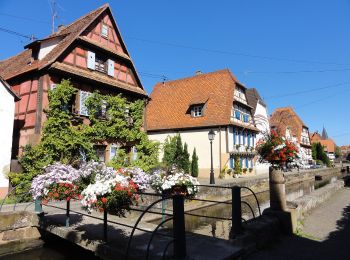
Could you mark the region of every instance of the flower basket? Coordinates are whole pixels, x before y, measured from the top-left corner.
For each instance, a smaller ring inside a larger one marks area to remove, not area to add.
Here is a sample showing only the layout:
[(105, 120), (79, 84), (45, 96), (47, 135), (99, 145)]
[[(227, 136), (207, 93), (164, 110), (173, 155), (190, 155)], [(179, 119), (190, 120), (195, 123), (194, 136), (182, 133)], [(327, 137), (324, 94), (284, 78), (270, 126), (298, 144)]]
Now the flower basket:
[(199, 189), (198, 187), (199, 183), (196, 178), (192, 177), (192, 176), (181, 171), (175, 168), (174, 168), (167, 172), (160, 170), (154, 171), (151, 175), (151, 186), (157, 193), (161, 193), (166, 196), (180, 195), (188, 197), (194, 197), (198, 193)]
[(136, 204), (140, 196), (136, 193), (140, 190), (139, 187), (123, 169), (116, 171), (110, 167), (106, 167), (104, 171), (96, 174), (95, 181), (86, 188), (82, 193), (82, 198), (81, 202), (84, 208), (90, 213), (94, 210), (102, 212), (106, 210), (108, 213), (119, 216), (125, 216), (125, 213), (130, 209), (130, 205)]
[(163, 190), (163, 192), (162, 192), (165, 197), (168, 197), (176, 195), (187, 196), (189, 196), (188, 190), (186, 185), (174, 185), (173, 187), (169, 189)]
[(42, 204), (46, 204), (50, 201), (60, 201), (64, 200), (69, 201), (72, 199), (80, 199), (80, 195), (79, 188), (77, 185), (70, 183), (57, 183), (50, 185), (47, 189), (48, 191), (46, 195), (42, 195)]
[(60, 163), (56, 163), (46, 167), (43, 174), (39, 175), (33, 179), (31, 186), (30, 192), (34, 200), (41, 199), (44, 203), (48, 203), (48, 201), (57, 201), (64, 200), (68, 201), (73, 198), (79, 198), (79, 187), (77, 183), (80, 177), (80, 172), (76, 169), (69, 165), (65, 165)]

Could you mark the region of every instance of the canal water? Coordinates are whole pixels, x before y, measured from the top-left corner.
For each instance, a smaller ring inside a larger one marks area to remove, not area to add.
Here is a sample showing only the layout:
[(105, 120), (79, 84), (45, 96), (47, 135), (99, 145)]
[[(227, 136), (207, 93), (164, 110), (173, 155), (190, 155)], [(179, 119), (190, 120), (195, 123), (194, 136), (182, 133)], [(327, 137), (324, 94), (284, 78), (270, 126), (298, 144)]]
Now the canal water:
[(0, 257), (0, 260), (77, 260), (81, 259), (88, 260), (96, 260), (100, 259), (90, 252), (85, 250), (78, 246), (62, 239), (49, 234), (48, 236), (45, 236), (45, 245), (41, 248), (26, 251), (18, 254), (8, 255)]
[[(188, 231), (200, 234), (221, 238), (228, 239), (232, 224), (230, 220), (220, 220), (213, 218), (192, 216), (186, 215), (185, 219), (186, 229)], [(328, 184), (335, 182), (338, 178), (336, 175), (322, 180), (312, 180), (286, 186), (286, 193), (287, 201), (292, 201), (298, 198), (311, 193), (311, 192)], [(231, 218), (231, 205), (225, 204), (218, 204), (189, 212), (194, 214), (220, 218)], [(260, 206), (261, 212), (265, 209), (269, 207), (269, 191), (256, 193)], [(253, 208), (255, 216), (258, 216), (259, 212), (255, 198), (251, 195), (241, 198), (245, 201)], [(246, 220), (252, 219), (253, 215), (250, 209), (246, 205), (242, 204), (242, 217)]]

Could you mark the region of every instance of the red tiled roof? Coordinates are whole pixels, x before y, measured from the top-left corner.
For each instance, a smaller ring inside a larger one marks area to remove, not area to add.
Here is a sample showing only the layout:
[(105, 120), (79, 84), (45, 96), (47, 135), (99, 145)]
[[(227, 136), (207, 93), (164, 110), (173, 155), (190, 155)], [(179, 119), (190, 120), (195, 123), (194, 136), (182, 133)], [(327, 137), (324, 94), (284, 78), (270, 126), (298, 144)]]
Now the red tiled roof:
[[(104, 11), (109, 7), (107, 3), (101, 7), (80, 18), (67, 26), (61, 30), (45, 38), (44, 40), (59, 36), (63, 38), (52, 51), (47, 54), (42, 60), (36, 60), (32, 63), (32, 49), (27, 49), (17, 55), (14, 56), (0, 62), (0, 74), (3, 78), (7, 80), (16, 76), (35, 69), (40, 69), (54, 62), (58, 57), (96, 18)], [(31, 45), (36, 43), (32, 43)]]
[(299, 142), (301, 141), (301, 136), (303, 128), (303, 127), (308, 128), (305, 124), (293, 109), (292, 107), (283, 107), (279, 108), (276, 108), (269, 120), (270, 122), (270, 127), (272, 128), (276, 128), (277, 132), (279, 132), (283, 136), (286, 132), (287, 127), (290, 131), (291, 131), (292, 135), (296, 136)]
[[(147, 106), (146, 117), (146, 127), (147, 131), (155, 131), (159, 130), (188, 128), (231, 125), (231, 113), (233, 102), (233, 97), (235, 86), (238, 82), (231, 72), (227, 69), (198, 75), (192, 77), (156, 84), (150, 96), (151, 100)], [(196, 104), (201, 104), (205, 103), (204, 108), (204, 115), (201, 117), (192, 117), (189, 110), (190, 106)]]
[(327, 151), (329, 153), (334, 153), (335, 151), (336, 145), (332, 139), (328, 139), (324, 140), (321, 140), (319, 141), (324, 148), (325, 146), (325, 151)]

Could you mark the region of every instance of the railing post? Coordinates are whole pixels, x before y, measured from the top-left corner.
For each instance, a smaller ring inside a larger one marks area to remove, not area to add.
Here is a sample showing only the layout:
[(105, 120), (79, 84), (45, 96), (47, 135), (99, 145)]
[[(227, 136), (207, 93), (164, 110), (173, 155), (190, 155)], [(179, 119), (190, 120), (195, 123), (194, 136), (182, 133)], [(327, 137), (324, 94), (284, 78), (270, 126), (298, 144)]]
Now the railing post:
[(184, 204), (184, 196), (178, 195), (174, 195), (173, 198), (173, 224), (174, 246), (174, 257), (177, 258), (185, 258), (186, 256), (186, 242), (185, 225)]
[(42, 209), (42, 204), (40, 199), (36, 199), (35, 201), (35, 205), (34, 209), (36, 214), (42, 214), (43, 210)]
[(69, 227), (70, 225), (70, 200), (67, 200), (66, 211), (66, 227)]
[(242, 234), (242, 221), (241, 202), (241, 187), (237, 186), (233, 186), (231, 191), (232, 193), (232, 225), (230, 234), (230, 238), (235, 238), (237, 235)]
[(104, 209), (104, 215), (103, 224), (104, 238), (104, 242), (107, 242), (108, 238), (108, 234), (107, 223), (107, 209)]

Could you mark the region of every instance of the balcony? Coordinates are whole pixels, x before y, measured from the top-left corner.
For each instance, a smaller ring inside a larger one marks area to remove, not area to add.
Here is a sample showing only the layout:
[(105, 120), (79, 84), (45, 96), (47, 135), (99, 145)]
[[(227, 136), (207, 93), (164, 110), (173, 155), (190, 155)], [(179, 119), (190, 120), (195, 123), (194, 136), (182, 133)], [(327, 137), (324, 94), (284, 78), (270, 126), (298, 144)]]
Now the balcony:
[(234, 155), (249, 156), (255, 156), (256, 152), (254, 147), (252, 146), (237, 145), (233, 145), (233, 147), (231, 151), (229, 153)]

